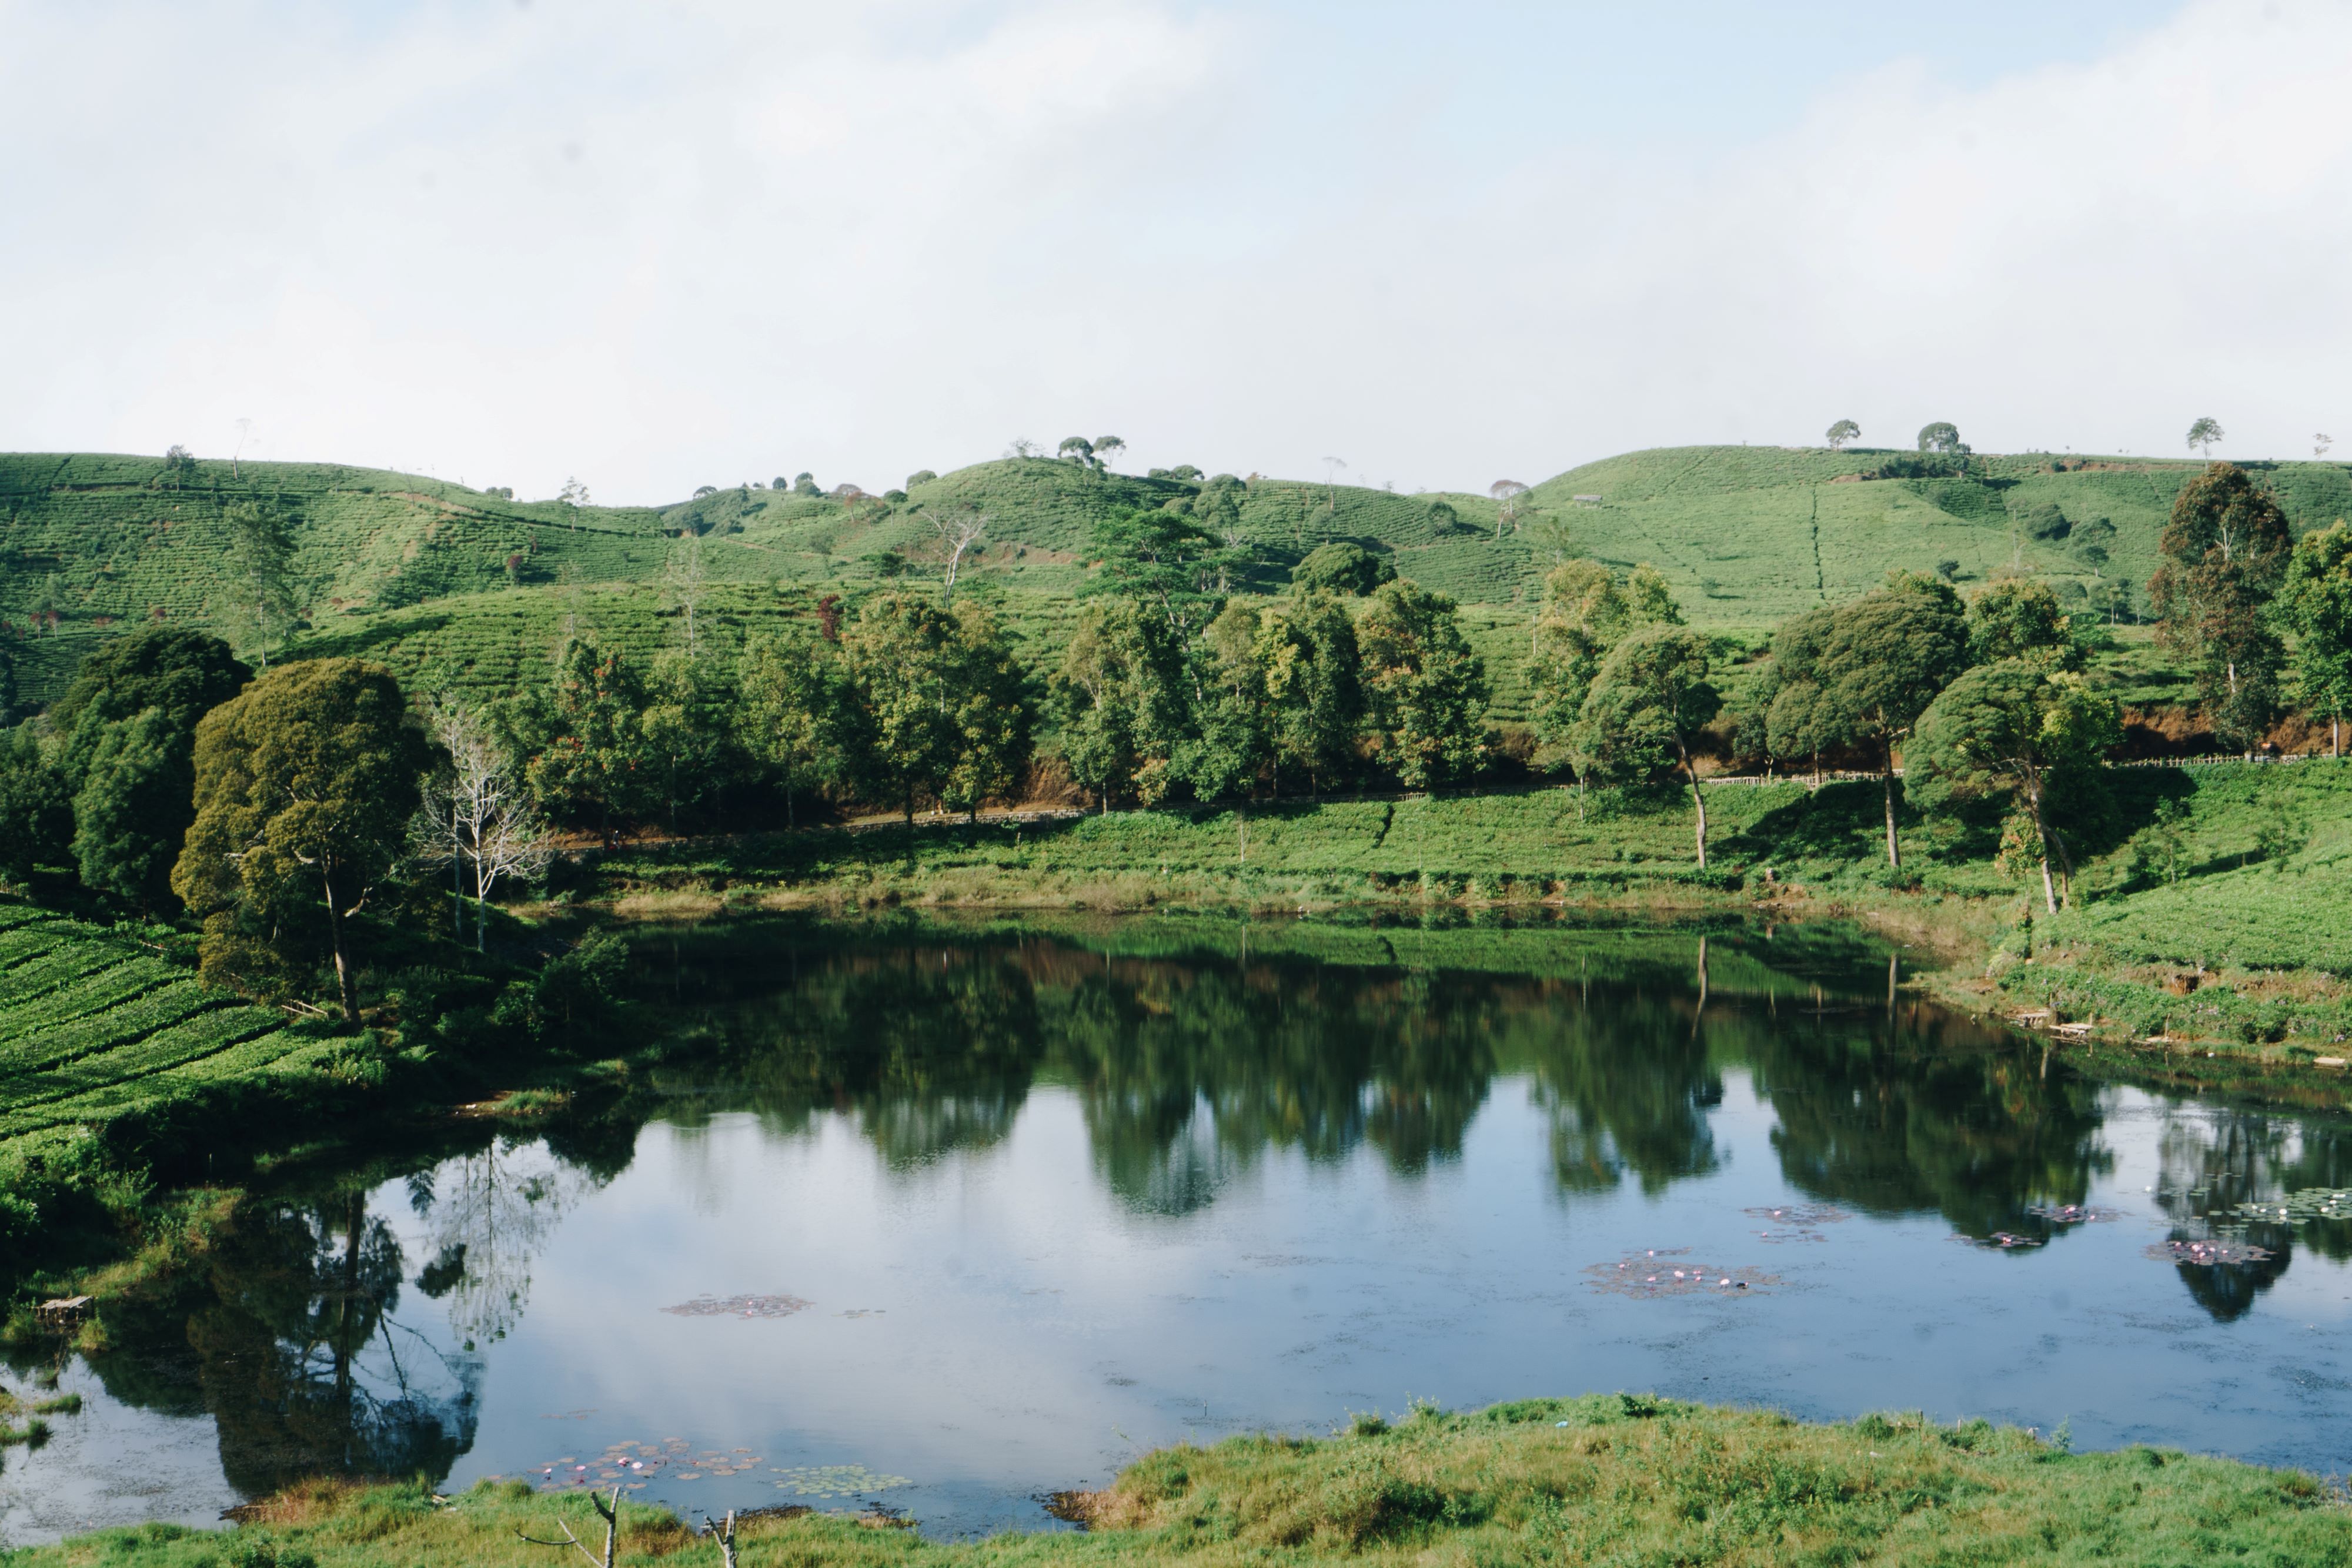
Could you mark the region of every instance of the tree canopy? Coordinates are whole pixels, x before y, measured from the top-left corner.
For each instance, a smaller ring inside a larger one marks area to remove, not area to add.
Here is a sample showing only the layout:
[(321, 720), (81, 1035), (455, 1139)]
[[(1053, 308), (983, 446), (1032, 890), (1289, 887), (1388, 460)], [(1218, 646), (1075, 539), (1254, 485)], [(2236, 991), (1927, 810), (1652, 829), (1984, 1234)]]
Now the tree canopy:
[(1380, 762), (1408, 789), (1434, 789), (1467, 777), (1484, 763), (1486, 753), (1484, 716), (1489, 693), (1484, 664), (1462, 634), (1454, 601), (1403, 578), (1381, 585), (1357, 627), (1370, 744)]
[(1841, 451), (1847, 444), (1859, 438), (1862, 433), (1861, 428), (1856, 422), (1851, 419), (1840, 419), (1832, 423), (1826, 432), (1827, 444), (1832, 451)]
[(2316, 712), (2328, 714), (2331, 723), (2331, 752), (2341, 756), (2341, 719), (2347, 706), (2352, 706), (2352, 527), (2340, 520), (2328, 528), (2309, 533), (2294, 547), (2278, 597), (2279, 612), (2296, 636), (2294, 664), (2303, 701)]
[(1826, 721), (1843, 741), (1876, 747), (1881, 757), (1886, 849), (1890, 864), (1900, 865), (1895, 800), (1895, 754), (1921, 715), (1969, 662), (1969, 631), (1958, 596), (1948, 584), (1914, 574), (1898, 574), (1887, 586), (1835, 609), (1827, 622), (1813, 666)]
[(2162, 561), (2147, 587), (2158, 617), (2158, 641), (2168, 651), (2195, 664), (2200, 697), (2215, 734), (2234, 749), (2250, 751), (2262, 741), (2280, 707), (2279, 678), (2285, 654), (2266, 607), (2285, 571), (2293, 539), (2288, 521), (2274, 497), (2235, 465), (2218, 461), (2180, 490), (2158, 545)]
[(390, 670), (362, 661), (338, 658), (281, 665), (206, 716), (197, 727), (194, 762), (195, 815), (172, 877), (173, 888), (193, 911), (207, 916), (204, 956), (208, 971), (233, 973), (242, 954), (257, 945), (273, 948), (281, 959), (300, 949), (322, 904), (344, 1019), (359, 1022), (359, 981), (347, 924), (401, 853), (416, 805), (429, 748)]
[(1721, 708), (1721, 695), (1712, 682), (1708, 647), (1704, 638), (1675, 625), (1653, 624), (1630, 632), (1611, 650), (1595, 674), (1571, 743), (1578, 770), (1598, 779), (1639, 779), (1679, 766), (1688, 781), (1696, 812), (1696, 860), (1703, 870), (1707, 855), (1706, 802), (1696, 774), (1696, 755), (1703, 731)]
[(1349, 541), (1332, 541), (1318, 547), (1300, 560), (1291, 572), (1292, 582), (1300, 589), (1363, 597), (1374, 592), (1381, 583), (1393, 580), (1397, 573), (1387, 559)]

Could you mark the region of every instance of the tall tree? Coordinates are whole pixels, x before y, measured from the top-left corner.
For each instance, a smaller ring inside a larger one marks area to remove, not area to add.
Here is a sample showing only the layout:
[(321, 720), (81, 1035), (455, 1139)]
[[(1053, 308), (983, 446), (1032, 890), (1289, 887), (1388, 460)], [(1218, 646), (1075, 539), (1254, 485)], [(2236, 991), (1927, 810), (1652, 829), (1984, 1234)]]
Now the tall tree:
[(741, 701), (735, 712), (739, 743), (784, 797), (788, 825), (796, 825), (794, 800), (800, 795), (818, 792), (846, 780), (840, 720), (843, 699), (840, 671), (827, 643), (803, 634), (757, 638), (747, 650), (741, 671)]
[(1982, 664), (2012, 658), (2029, 659), (2049, 668), (2080, 669), (2084, 655), (2070, 616), (2046, 581), (2021, 577), (2003, 577), (1975, 596), (1967, 608), (1969, 662)]
[(294, 549), (289, 519), (276, 504), (247, 499), (230, 503), (222, 516), (229, 536), (229, 555), (240, 580), (240, 605), (254, 627), (255, 649), (261, 667), (266, 669), (268, 646), (291, 623), (295, 611), (291, 565)]
[(1708, 863), (1706, 800), (1696, 774), (1696, 756), (1703, 730), (1721, 708), (1721, 695), (1712, 682), (1707, 644), (1699, 635), (1674, 625), (1654, 624), (1631, 632), (1612, 649), (1596, 674), (1571, 743), (1579, 770), (1598, 779), (1647, 777), (1675, 766), (1684, 772), (1695, 803), (1696, 859), (1701, 870)]
[(1810, 758), (1818, 784), (1821, 752), (1840, 743), (1836, 715), (1828, 696), (1821, 664), (1835, 615), (1834, 608), (1824, 604), (1789, 619), (1774, 632), (1770, 658), (1753, 691), (1750, 708), (1743, 711), (1742, 726), (1761, 725), (1766, 754), (1778, 759)]
[(2225, 432), (2216, 420), (2209, 416), (2197, 418), (2188, 432), (2186, 445), (2199, 449), (2210, 459), (2211, 447), (2226, 439)]
[(1198, 522), (1171, 510), (1144, 510), (1106, 519), (1095, 529), (1094, 543), (1102, 569), (1084, 591), (1112, 594), (1145, 603), (1160, 615), (1179, 644), (1186, 647), (1222, 607), (1217, 559), (1223, 541)]
[(572, 638), (560, 649), (550, 686), (501, 705), (490, 716), (502, 742), (520, 761), (533, 801), (557, 821), (594, 825), (607, 848), (616, 843), (620, 827), (643, 816), (658, 803), (658, 786), (646, 746), (642, 718), (651, 701), (644, 682), (622, 649), (603, 647), (592, 635)]
[(171, 905), (170, 875), (193, 815), (193, 758), (197, 724), (205, 713), (234, 696), (252, 674), (219, 638), (181, 628), (152, 628), (110, 643), (85, 661), (48, 716), (58, 735), (59, 775), (74, 803), (74, 855), (86, 885), (161, 915)]
[(1956, 426), (1949, 422), (1938, 421), (1923, 426), (1916, 437), (1917, 450), (1924, 453), (1955, 454), (1966, 451)]
[(956, 612), (954, 748), (940, 798), (945, 806), (964, 810), (971, 821), (986, 800), (1010, 796), (1019, 783), (1031, 753), (1033, 725), (1024, 675), (1009, 636), (985, 606), (969, 601)]
[(2341, 757), (2342, 714), (2352, 702), (2352, 527), (2340, 520), (2328, 528), (2309, 533), (2294, 546), (2277, 601), (2282, 616), (2295, 634), (2294, 662), (2303, 700), (2312, 711), (2327, 713), (2331, 722), (2331, 756)]
[(1402, 578), (1381, 586), (1357, 629), (1370, 739), (1377, 758), (1407, 789), (1431, 789), (1469, 776), (1484, 764), (1486, 755), (1484, 719), (1489, 691), (1483, 663), (1463, 635), (1454, 601)]
[(2278, 680), (2285, 652), (2266, 614), (2270, 599), (2284, 575), (2293, 543), (2289, 524), (2274, 497), (2236, 465), (2221, 461), (2182, 487), (2159, 542), (2161, 563), (2147, 587), (2158, 618), (2158, 642), (2168, 651), (2195, 664), (2200, 695), (2217, 736), (2236, 750), (2250, 751), (2261, 741), (2279, 709)]
[(1002, 652), (992, 627), (976, 640), (968, 622), (923, 601), (901, 595), (883, 595), (866, 602), (841, 634), (854, 719), (859, 775), (871, 797), (898, 802), (910, 829), (919, 802), (928, 800), (973, 810), (1002, 770), (1001, 759), (1026, 745), (1026, 718), (1002, 711), (1018, 696), (1001, 681), (984, 683), (975, 646)]
[(1393, 579), (1396, 574), (1390, 560), (1349, 541), (1331, 541), (1315, 548), (1292, 569), (1291, 583), (1300, 590), (1361, 597), (1370, 594), (1383, 582)]
[(1939, 810), (1950, 803), (2009, 790), (2022, 807), (2038, 855), (2047, 910), (2054, 914), (2060, 904), (2048, 863), (2053, 851), (2071, 883), (2072, 857), (2052, 821), (2053, 786), (2093, 778), (2121, 736), (2114, 702), (2091, 692), (2083, 674), (2012, 658), (1972, 668), (1952, 683), (1920, 718), (1908, 753), (1910, 793), (1924, 808)]
[(541, 875), (553, 856), (553, 839), (530, 802), (521, 778), (480, 716), (455, 704), (441, 706), (433, 715), (431, 734), (439, 754), (423, 786), (415, 831), (428, 863), (452, 865), (461, 893), (469, 881), (476, 908), (478, 950), (485, 945), (487, 904), (499, 881)]
[(1204, 631), (1194, 652), (1195, 685), (1201, 695), (1195, 706), (1192, 736), (1177, 751), (1176, 768), (1202, 800), (1214, 800), (1237, 790), (1246, 791), (1270, 757), (1272, 735), (1271, 712), (1265, 666), (1259, 656), (1260, 612), (1249, 602), (1230, 601)]
[(1276, 795), (1280, 793), (1281, 769), (1286, 767), (1306, 773), (1311, 790), (1318, 794), (1327, 782), (1345, 775), (1355, 764), (1355, 741), (1362, 714), (1361, 660), (1354, 622), (1342, 604), (1331, 595), (1309, 591), (1272, 606), (1262, 614), (1255, 655), (1264, 669)]
[(647, 702), (637, 721), (649, 788), (656, 793), (673, 832), (677, 831), (679, 812), (721, 792), (740, 758), (733, 747), (733, 726), (729, 719), (739, 697), (726, 669), (687, 653), (672, 652), (657, 659), (646, 690)]
[(1921, 575), (1897, 574), (1887, 586), (1838, 608), (1830, 618), (1816, 666), (1832, 724), (1846, 742), (1875, 747), (1881, 758), (1885, 844), (1890, 865), (1900, 866), (1895, 800), (1895, 755), (1927, 706), (1969, 664), (1969, 641), (1966, 614), (1951, 587)]
[(195, 818), (171, 880), (175, 893), (207, 920), (208, 944), (245, 925), (249, 931), (289, 932), (323, 904), (344, 1019), (359, 1022), (357, 968), (348, 923), (402, 851), (429, 753), (390, 670), (352, 659), (323, 659), (270, 671), (198, 725), (194, 758)]
[(1566, 745), (1580, 716), (1591, 682), (1606, 653), (1628, 632), (1650, 624), (1678, 624), (1682, 617), (1662, 574), (1645, 564), (1637, 566), (1622, 583), (1607, 567), (1591, 559), (1571, 559), (1547, 574), (1543, 597), (1532, 628), (1529, 672), (1535, 726), (1540, 739)]
[(1851, 419), (1840, 419), (1831, 425), (1826, 434), (1826, 440), (1831, 451), (1842, 451), (1846, 444), (1860, 437), (1862, 432), (1857, 423)]
[(1059, 724), (1063, 754), (1076, 783), (1095, 795), (1106, 814), (1114, 797), (1131, 794), (1150, 804), (1165, 793), (1170, 752), (1188, 723), (1181, 654), (1161, 616), (1129, 599), (1100, 599), (1082, 605), (1077, 627), (1048, 686)]
[(63, 776), (46, 755), (30, 725), (0, 734), (0, 875), (21, 883), (38, 865), (57, 862), (68, 853), (74, 823), (69, 796)]

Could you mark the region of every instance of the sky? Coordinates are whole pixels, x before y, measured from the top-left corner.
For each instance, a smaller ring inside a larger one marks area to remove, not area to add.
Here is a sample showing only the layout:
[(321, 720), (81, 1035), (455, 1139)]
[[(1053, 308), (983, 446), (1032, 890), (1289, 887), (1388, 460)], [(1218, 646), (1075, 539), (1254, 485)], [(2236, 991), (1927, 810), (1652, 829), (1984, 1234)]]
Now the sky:
[(2308, 456), (2318, 431), (2352, 432), (2352, 3), (2128, 3), (1517, 5), (1389, 0), (446, 0), (440, 4), (0, 3), (0, 449), (163, 451), (386, 465), (541, 497), (577, 476), (599, 502), (646, 503), (802, 472), (872, 489), (1001, 455), (1014, 438), (1122, 435), (1121, 463), (1476, 491), (1638, 447), (1717, 442), (1807, 444), (1843, 417), (1885, 445), (1948, 419), (1976, 448), (2182, 455), (2192, 419), (2221, 420), (2225, 456)]

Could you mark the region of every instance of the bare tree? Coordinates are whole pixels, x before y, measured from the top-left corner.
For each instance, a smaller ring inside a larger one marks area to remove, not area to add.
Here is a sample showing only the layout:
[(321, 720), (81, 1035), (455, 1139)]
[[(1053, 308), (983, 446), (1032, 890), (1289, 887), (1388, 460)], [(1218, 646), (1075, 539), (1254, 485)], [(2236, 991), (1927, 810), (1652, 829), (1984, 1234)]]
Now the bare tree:
[(551, 836), (528, 801), (520, 782), (480, 721), (460, 706), (439, 706), (433, 715), (433, 733), (450, 759), (446, 772), (438, 771), (427, 781), (415, 831), (428, 864), (451, 863), (461, 894), (467, 869), (470, 868), (476, 905), (478, 949), (483, 946), (487, 904), (498, 882), (512, 877), (531, 878), (543, 873), (554, 852)]
[(992, 517), (973, 508), (967, 503), (942, 509), (926, 508), (922, 514), (938, 533), (937, 551), (944, 580), (943, 605), (951, 605), (962, 559), (982, 543)]
[(722, 1568), (738, 1568), (735, 1529), (736, 1523), (736, 1512), (730, 1509), (722, 1522), (715, 1522), (706, 1514), (704, 1521), (707, 1532), (715, 1538), (722, 1555)]
[(248, 417), (240, 417), (234, 422), (239, 433), (237, 444), (233, 450), (232, 471), (233, 478), (241, 477), (238, 465), (243, 445), (250, 439), (254, 422)]
[(698, 653), (698, 606), (706, 586), (706, 573), (702, 555), (701, 536), (690, 527), (680, 537), (667, 563), (664, 581), (665, 596), (683, 612), (688, 655), (690, 660)]
[(2334, 444), (2333, 437), (2326, 433), (2318, 433), (2314, 437), (2314, 444), (2315, 459), (2323, 459), (2328, 450)]
[(1034, 441), (1024, 437), (1015, 439), (1009, 444), (1005, 455), (1011, 458), (1035, 458), (1043, 455), (1043, 448)]

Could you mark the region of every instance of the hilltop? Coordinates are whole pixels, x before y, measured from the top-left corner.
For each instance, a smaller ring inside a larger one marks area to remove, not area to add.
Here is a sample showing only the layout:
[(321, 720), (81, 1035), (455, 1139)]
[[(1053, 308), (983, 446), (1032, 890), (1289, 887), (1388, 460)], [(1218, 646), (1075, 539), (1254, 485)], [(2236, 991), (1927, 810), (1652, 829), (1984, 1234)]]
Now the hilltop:
[[(213, 625), (240, 640), (225, 508), (249, 498), (273, 505), (290, 523), (301, 624), (293, 651), (371, 651), (433, 684), (503, 687), (540, 661), (564, 624), (608, 625), (629, 641), (677, 641), (687, 619), (729, 641), (767, 618), (807, 615), (819, 595), (870, 589), (934, 536), (925, 513), (969, 507), (990, 516), (987, 536), (966, 580), (996, 596), (1024, 635), (1050, 649), (1066, 633), (1094, 522), (1133, 508), (1194, 504), (1256, 557), (1240, 587), (1272, 591), (1318, 544), (1348, 539), (1389, 558), (1399, 571), (1474, 607), (1473, 633), (1496, 664), (1503, 714), (1517, 707), (1512, 658), (1546, 570), (1567, 553), (1661, 568), (1694, 624), (1752, 637), (1804, 607), (1865, 591), (1895, 568), (1948, 571), (1964, 584), (2011, 568), (2052, 577), (2069, 596), (2145, 581), (2171, 499), (2200, 462), (2031, 454), (1971, 458), (1967, 474), (1938, 473), (1939, 460), (1885, 451), (1701, 446), (1640, 451), (1579, 466), (1533, 486), (1507, 518), (1486, 495), (1416, 494), (1259, 476), (1223, 483), (1183, 470), (1134, 477), (1043, 456), (990, 461), (877, 494), (734, 486), (663, 507), (613, 507), (526, 501), (414, 475), (330, 465), (194, 462), (91, 455), (0, 455), (0, 614), (11, 626), (24, 701), (52, 696), (81, 656), (117, 627), (155, 619)], [(2352, 465), (2294, 462), (2256, 464), (2300, 530), (2352, 513)]]

